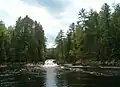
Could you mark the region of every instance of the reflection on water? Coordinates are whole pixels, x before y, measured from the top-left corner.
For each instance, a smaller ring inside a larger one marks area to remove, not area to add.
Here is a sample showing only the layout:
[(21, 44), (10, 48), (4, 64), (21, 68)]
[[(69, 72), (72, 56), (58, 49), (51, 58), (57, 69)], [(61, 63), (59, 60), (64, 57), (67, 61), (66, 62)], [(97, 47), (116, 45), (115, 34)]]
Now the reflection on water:
[(0, 87), (120, 87), (120, 77), (118, 76), (96, 76), (80, 72), (75, 72), (67, 71), (63, 70), (58, 67), (41, 68), (39, 67), (9, 67), (5, 68), (0, 68)]
[(14, 67), (11, 67), (7, 68), (0, 68), (0, 87), (44, 87), (44, 82), (45, 76), (44, 71), (40, 70), (42, 69), (37, 69), (37, 70), (31, 67), (29, 67), (29, 69), (25, 67), (18, 67), (20, 68)]
[(58, 81), (59, 84), (61, 82), (58, 87), (66, 87), (62, 84), (65, 84), (66, 86), (66, 83), (68, 87), (120, 87), (120, 82), (119, 84), (120, 78), (120, 77), (116, 77), (106, 76), (107, 77), (101, 76), (94, 76), (87, 74), (79, 72), (66, 72), (68, 73), (58, 76), (59, 83)]
[(55, 81), (56, 76), (55, 67), (47, 67), (49, 68), (45, 68), (46, 72), (46, 87), (56, 87), (56, 79)]

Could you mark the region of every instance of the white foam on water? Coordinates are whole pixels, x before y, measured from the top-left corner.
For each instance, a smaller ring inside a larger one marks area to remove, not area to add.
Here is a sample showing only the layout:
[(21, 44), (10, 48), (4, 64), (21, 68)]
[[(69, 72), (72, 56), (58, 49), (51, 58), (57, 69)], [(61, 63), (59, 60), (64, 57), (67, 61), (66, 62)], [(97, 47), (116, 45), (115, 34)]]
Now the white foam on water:
[(53, 62), (56, 60), (52, 59), (47, 59), (49, 60), (46, 60), (44, 65), (42, 66), (45, 67), (54, 67), (59, 66), (55, 63)]

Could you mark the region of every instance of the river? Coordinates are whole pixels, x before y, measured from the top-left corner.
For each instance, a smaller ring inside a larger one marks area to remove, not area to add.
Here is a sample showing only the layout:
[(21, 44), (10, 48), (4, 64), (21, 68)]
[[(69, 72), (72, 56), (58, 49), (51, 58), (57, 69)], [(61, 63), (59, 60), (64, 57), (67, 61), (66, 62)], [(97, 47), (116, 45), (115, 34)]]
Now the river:
[(78, 71), (74, 71), (64, 70), (59, 67), (51, 67), (47, 68), (35, 67), (26, 67), (22, 66), (20, 67), (14, 66), (10, 66), (5, 68), (0, 68), (0, 87), (120, 87), (120, 76), (97, 76), (86, 73), (85, 73)]

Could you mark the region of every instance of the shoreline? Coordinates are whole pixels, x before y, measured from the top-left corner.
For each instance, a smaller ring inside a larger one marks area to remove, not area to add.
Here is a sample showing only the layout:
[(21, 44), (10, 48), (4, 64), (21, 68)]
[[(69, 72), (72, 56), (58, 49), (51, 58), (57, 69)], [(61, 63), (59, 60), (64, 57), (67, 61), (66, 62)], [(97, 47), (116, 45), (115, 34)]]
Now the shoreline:
[(76, 71), (89, 74), (97, 76), (120, 76), (119, 74), (120, 72), (120, 67), (110, 66), (86, 66), (78, 65), (80, 66), (76, 65), (78, 66), (73, 66), (69, 64), (68, 65), (67, 64), (63, 65), (64, 68), (63, 69), (72, 71)]
[[(78, 65), (74, 66), (71, 64), (65, 64), (61, 65), (57, 65), (63, 70), (68, 71), (79, 72), (89, 74), (96, 76), (120, 76), (119, 74), (120, 72), (120, 67), (110, 66), (86, 66)], [(37, 64), (27, 63), (29, 64), (24, 64), (25, 67), (28, 67), (28, 69), (31, 68), (37, 69), (41, 69), (42, 67), (42, 65), (41, 64)], [(0, 68), (4, 68), (9, 67), (11, 66), (5, 65), (0, 65)]]
[[(79, 65), (65, 64), (59, 64), (57, 65), (71, 68), (96, 68), (109, 69), (120, 69), (120, 66), (108, 65)], [(10, 65), (18, 64), (26, 66), (38, 66), (39, 67), (43, 65), (44, 64), (38, 63), (21, 63), (23, 64), (19, 63), (15, 63), (13, 64), (2, 64), (1, 63), (0, 68), (3, 67), (12, 66)]]

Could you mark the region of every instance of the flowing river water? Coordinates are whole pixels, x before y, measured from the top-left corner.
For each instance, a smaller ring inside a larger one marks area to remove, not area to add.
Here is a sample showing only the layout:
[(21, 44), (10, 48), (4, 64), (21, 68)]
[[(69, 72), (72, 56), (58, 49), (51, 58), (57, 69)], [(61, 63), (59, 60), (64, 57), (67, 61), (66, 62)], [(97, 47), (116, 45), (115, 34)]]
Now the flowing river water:
[(120, 79), (119, 70), (117, 71), (118, 75), (116, 76), (97, 76), (86, 73), (84, 73), (80, 71), (76, 71), (64, 70), (59, 67), (49, 67), (45, 68), (39, 67), (26, 67), (24, 66), (18, 67), (15, 65), (16, 66), (11, 66), (4, 68), (0, 68), (0, 87), (120, 87)]

